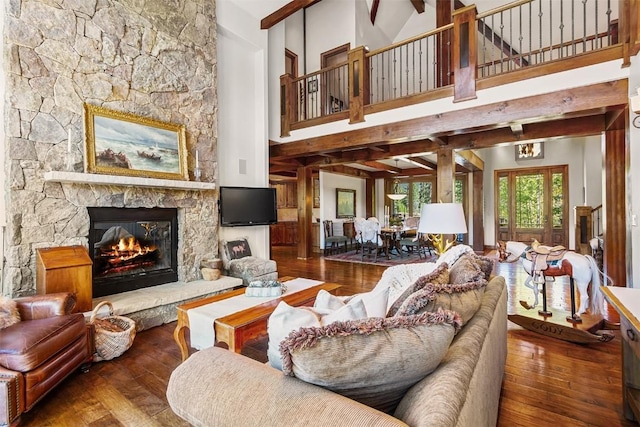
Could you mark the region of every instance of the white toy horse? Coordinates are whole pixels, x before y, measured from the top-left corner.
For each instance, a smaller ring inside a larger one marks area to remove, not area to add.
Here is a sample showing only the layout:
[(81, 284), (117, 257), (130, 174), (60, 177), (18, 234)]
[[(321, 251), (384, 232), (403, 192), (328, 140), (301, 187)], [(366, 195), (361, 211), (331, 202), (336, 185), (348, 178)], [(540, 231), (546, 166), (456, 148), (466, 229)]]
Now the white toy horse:
[[(548, 269), (543, 271), (544, 276), (552, 276), (569, 275), (571, 287), (571, 307), (572, 311), (570, 321), (581, 322), (579, 315), (586, 312), (588, 307), (591, 315), (598, 315), (602, 313), (604, 300), (602, 294), (599, 289), (601, 284), (601, 273), (593, 257), (576, 253), (572, 251), (566, 251), (562, 258), (561, 267)], [(523, 266), (529, 277), (524, 284), (534, 290), (535, 305), (531, 307), (527, 307), (521, 302), (525, 308), (533, 308), (538, 303), (538, 282), (532, 279), (533, 262), (527, 259), (524, 255), (529, 248), (528, 244), (512, 241), (504, 242), (500, 241), (498, 250), (500, 262), (514, 262), (520, 259)], [(574, 280), (580, 295), (580, 306), (576, 314), (573, 290)], [(543, 314), (547, 314), (546, 299), (546, 294), (543, 292)]]

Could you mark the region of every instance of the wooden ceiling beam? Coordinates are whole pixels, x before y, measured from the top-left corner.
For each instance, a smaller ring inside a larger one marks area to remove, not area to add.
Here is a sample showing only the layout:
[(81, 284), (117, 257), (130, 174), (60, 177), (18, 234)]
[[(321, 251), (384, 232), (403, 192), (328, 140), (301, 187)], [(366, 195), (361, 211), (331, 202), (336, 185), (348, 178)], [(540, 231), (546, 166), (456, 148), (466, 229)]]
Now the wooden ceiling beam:
[(265, 30), (269, 29), (283, 20), (292, 15), (300, 10), (311, 6), (321, 0), (294, 0), (286, 4), (276, 11), (261, 20), (261, 29)]
[(430, 170), (436, 171), (437, 169), (437, 163), (432, 161), (426, 160), (420, 157), (408, 157), (407, 160), (408, 161), (419, 166), (420, 167)]
[(362, 164), (369, 167), (380, 170), (389, 171), (395, 173), (401, 173), (403, 168), (399, 168), (394, 166), (388, 165), (384, 163), (376, 161), (365, 161), (363, 162), (359, 162)]
[(424, 13), (425, 9), (425, 5), (424, 0), (410, 0), (410, 1), (414, 7), (418, 14), (420, 14)]
[(322, 168), (322, 170), (338, 174), (350, 176), (360, 178), (373, 178), (370, 172), (360, 169), (343, 165), (333, 165), (331, 166)]
[[(612, 121), (612, 117), (620, 118), (624, 115), (613, 112), (607, 116), (603, 115), (579, 117), (538, 123), (531, 123), (522, 125), (522, 135), (519, 139), (512, 131), (512, 125), (502, 128), (457, 135), (453, 135), (448, 138), (449, 144), (456, 149), (486, 148), (494, 146), (499, 143), (518, 143), (537, 140), (548, 140), (560, 138), (596, 135), (606, 130), (607, 118)], [(352, 163), (374, 162), (400, 156), (406, 156), (413, 162), (422, 164), (426, 168), (437, 170), (437, 164), (414, 155), (438, 150), (438, 144), (429, 140), (423, 140), (389, 145), (389, 151), (372, 151), (366, 148), (344, 152), (342, 156), (336, 155), (329, 157), (327, 152), (322, 155), (309, 153), (299, 158), (282, 160), (278, 162), (290, 167), (280, 167), (276, 169), (272, 166), (270, 170), (294, 170), (297, 164), (322, 167)], [(457, 164), (462, 167), (458, 171), (467, 170), (469, 166), (461, 159)], [(271, 161), (272, 165), (276, 163), (275, 159)]]
[(485, 148), (494, 146), (495, 144), (509, 142), (523, 142), (527, 141), (563, 137), (575, 137), (595, 135), (605, 131), (605, 124), (603, 116), (589, 116), (573, 118), (537, 123), (531, 123), (523, 125), (523, 132), (520, 138), (516, 137), (510, 127), (503, 128), (452, 136), (450, 138), (450, 142), (453, 147), (458, 149), (467, 148)]
[[(497, 128), (502, 124), (523, 122), (535, 117), (542, 121), (553, 121), (589, 110), (602, 112), (613, 105), (626, 105), (628, 101), (628, 84), (625, 79), (569, 89), (449, 112), (440, 113), (393, 123), (385, 124), (311, 138), (304, 140), (270, 146), (270, 155), (274, 157), (298, 157), (321, 151), (339, 151), (343, 149), (363, 148), (370, 144), (379, 145), (386, 140), (391, 144), (389, 154), (394, 155), (394, 146), (403, 143), (427, 139), (434, 136), (454, 132), (448, 139), (449, 146), (456, 148), (471, 148), (469, 147), (455, 147), (452, 141), (459, 135), (483, 128)], [(525, 135), (526, 130), (529, 125), (525, 125)], [(430, 150), (415, 150), (417, 152)]]
[(470, 171), (480, 171), (484, 170), (484, 161), (475, 153), (471, 150), (461, 150), (459, 151), (455, 151), (455, 158), (456, 164), (461, 166)]
[(605, 119), (605, 126), (606, 130), (624, 130), (626, 127), (626, 119), (628, 115), (627, 109), (622, 109), (614, 111), (607, 113)]
[(373, 0), (372, 7), (370, 13), (370, 20), (372, 25), (374, 25), (378, 10), (380, 0)]

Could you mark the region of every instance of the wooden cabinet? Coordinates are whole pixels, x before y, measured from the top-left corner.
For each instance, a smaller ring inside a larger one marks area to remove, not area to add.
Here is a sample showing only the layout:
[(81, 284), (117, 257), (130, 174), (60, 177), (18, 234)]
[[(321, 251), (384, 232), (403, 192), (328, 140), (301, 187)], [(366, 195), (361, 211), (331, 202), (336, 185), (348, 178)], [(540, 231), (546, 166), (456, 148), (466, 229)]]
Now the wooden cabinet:
[(278, 209), (291, 208), (297, 208), (297, 182), (285, 182), (283, 183), (272, 184), (272, 187), (276, 189), (277, 207)]
[(315, 252), (321, 252), (320, 245), (320, 223), (316, 222), (312, 223), (312, 234), (311, 238), (312, 242), (312, 251)]
[(83, 246), (69, 246), (65, 247), (42, 248), (37, 250), (36, 267), (36, 289), (38, 294), (47, 294), (61, 292), (75, 292), (77, 299), (75, 312), (86, 312), (92, 310), (92, 263), (87, 251)]
[(270, 240), (272, 246), (289, 246), (297, 244), (297, 232), (298, 222), (278, 222), (280, 223), (270, 225)]
[(628, 420), (640, 420), (640, 324), (637, 319), (640, 318), (640, 290), (636, 289), (611, 286), (602, 286), (601, 290), (608, 302), (620, 314), (620, 334), (622, 338), (622, 395), (624, 415)]

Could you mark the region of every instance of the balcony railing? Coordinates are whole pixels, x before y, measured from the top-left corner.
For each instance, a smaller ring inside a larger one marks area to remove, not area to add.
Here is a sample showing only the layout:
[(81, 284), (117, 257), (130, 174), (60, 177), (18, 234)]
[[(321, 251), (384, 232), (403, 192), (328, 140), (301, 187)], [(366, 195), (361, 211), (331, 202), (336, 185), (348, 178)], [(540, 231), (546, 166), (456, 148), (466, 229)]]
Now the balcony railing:
[[(628, 64), (631, 49), (628, 40), (639, 40), (636, 34), (631, 35), (630, 18), (638, 10), (617, 11), (618, 3), (629, 10), (634, 3), (609, 0), (522, 0), (478, 15), (474, 5), (453, 12), (453, 23), (393, 45), (371, 52), (359, 47), (351, 51), (347, 62), (296, 78), (286, 75), (281, 78), (281, 134), (286, 137), (291, 130), (348, 118), (351, 123), (362, 121), (365, 114), (421, 102), (434, 98), (454, 95), (455, 102), (475, 98), (476, 83), (562, 61), (570, 69), (576, 58), (601, 54), (597, 58), (579, 61), (580, 66), (621, 57)], [(509, 80), (529, 78), (539, 74), (525, 73)], [(484, 86), (501, 84), (493, 82)]]

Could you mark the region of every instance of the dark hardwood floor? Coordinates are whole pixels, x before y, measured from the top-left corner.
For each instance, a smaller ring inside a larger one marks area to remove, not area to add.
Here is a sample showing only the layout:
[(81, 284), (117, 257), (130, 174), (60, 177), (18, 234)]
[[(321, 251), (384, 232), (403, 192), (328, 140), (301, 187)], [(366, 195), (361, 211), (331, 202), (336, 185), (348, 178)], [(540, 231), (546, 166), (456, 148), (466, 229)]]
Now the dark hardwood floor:
[[(563, 427), (568, 426), (634, 426), (622, 415), (620, 333), (616, 331), (614, 340), (607, 343), (580, 345), (541, 336), (510, 323), (508, 335), (508, 352), (499, 413), (499, 426)], [(180, 353), (172, 337), (175, 322), (138, 333), (132, 348), (113, 361), (95, 363), (89, 373), (72, 375), (22, 418), (22, 426), (180, 426), (187, 424), (172, 413), (164, 396), (170, 372), (180, 363)], [(317, 256), (309, 260), (297, 260), (294, 247), (273, 247), (272, 258), (277, 261), (280, 276), (306, 277), (344, 284), (340, 294), (351, 294), (371, 290), (386, 267), (330, 261)], [(521, 299), (533, 301), (531, 291), (523, 286), (525, 275), (519, 264), (497, 264), (496, 273), (505, 276), (509, 285), (509, 303), (512, 307)], [(548, 291), (551, 307), (567, 309), (569, 298), (566, 284), (560, 278)], [(266, 357), (263, 340), (247, 348), (245, 355), (262, 360)], [(610, 313), (610, 320), (617, 321), (615, 314)]]

